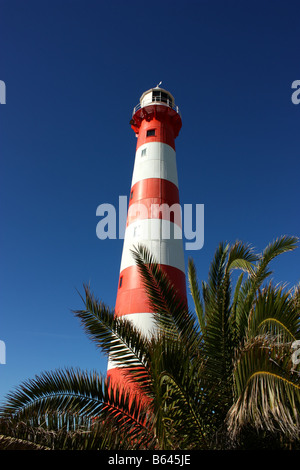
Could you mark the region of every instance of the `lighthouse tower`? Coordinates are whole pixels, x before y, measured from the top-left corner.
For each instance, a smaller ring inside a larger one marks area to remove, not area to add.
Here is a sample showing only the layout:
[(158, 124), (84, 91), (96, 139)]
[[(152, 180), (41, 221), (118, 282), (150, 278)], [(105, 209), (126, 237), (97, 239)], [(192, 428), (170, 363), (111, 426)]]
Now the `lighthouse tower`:
[[(167, 275), (183, 299), (186, 300), (186, 284), (181, 219), (181, 211), (179, 203), (179, 196), (175, 146), (175, 140), (178, 135), (182, 125), (181, 117), (172, 95), (167, 91), (158, 86), (143, 93), (138, 104), (134, 109), (130, 124), (137, 138), (136, 150), (124, 240), (115, 310), (117, 316), (123, 316), (127, 318), (146, 335), (151, 335), (155, 330), (155, 326), (147, 295), (131, 251), (135, 246), (142, 245), (147, 247), (161, 268)], [(109, 360), (107, 375), (114, 381), (122, 382), (122, 368), (117, 368), (113, 361)]]

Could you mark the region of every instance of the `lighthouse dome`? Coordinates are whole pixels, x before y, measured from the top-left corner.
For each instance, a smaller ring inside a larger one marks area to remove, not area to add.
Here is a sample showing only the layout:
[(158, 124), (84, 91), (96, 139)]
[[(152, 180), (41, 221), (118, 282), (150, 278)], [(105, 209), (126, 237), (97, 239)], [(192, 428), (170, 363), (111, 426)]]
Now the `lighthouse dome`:
[(166, 105), (172, 108), (174, 107), (175, 103), (174, 97), (173, 97), (171, 93), (164, 89), (157, 86), (157, 87), (149, 89), (143, 93), (140, 99), (140, 107), (144, 107), (149, 105), (152, 104), (161, 104)]

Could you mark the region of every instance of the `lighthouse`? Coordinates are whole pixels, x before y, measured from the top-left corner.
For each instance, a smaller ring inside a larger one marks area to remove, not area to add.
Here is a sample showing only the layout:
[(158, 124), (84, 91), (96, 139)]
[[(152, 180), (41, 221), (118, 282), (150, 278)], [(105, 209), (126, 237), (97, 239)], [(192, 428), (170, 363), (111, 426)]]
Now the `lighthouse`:
[[(186, 286), (185, 267), (182, 234), (182, 221), (179, 195), (175, 145), (175, 140), (178, 135), (182, 125), (180, 112), (171, 93), (159, 86), (159, 85), (144, 92), (140, 98), (139, 104), (134, 108), (130, 124), (137, 138), (135, 157), (131, 185), (123, 247), (115, 308), (115, 315), (128, 319), (147, 336), (155, 333), (155, 324), (148, 298), (132, 253), (133, 248), (141, 244), (148, 249), (160, 267), (167, 275), (182, 299), (186, 301)], [(121, 367), (116, 366), (113, 360), (109, 359), (108, 364), (107, 375), (112, 381), (121, 383), (124, 379)]]

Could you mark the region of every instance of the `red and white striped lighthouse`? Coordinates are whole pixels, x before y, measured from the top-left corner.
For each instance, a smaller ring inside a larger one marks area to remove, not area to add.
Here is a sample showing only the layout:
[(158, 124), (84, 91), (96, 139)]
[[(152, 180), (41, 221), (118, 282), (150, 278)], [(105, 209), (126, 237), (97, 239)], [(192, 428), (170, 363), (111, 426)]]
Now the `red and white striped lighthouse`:
[[(178, 135), (182, 125), (179, 109), (175, 106), (174, 97), (167, 91), (158, 86), (143, 93), (138, 104), (134, 109), (130, 124), (137, 137), (137, 143), (128, 210), (121, 263), (118, 289), (115, 310), (117, 316), (125, 316), (147, 335), (152, 334), (155, 330), (154, 322), (146, 293), (132, 255), (131, 250), (139, 244), (146, 246), (159, 264), (162, 270), (167, 273), (170, 279), (184, 300), (186, 300), (186, 287), (185, 268), (182, 233), (175, 146), (175, 139)], [(113, 361), (109, 360), (107, 375), (114, 381), (122, 382), (122, 372), (121, 368), (116, 367)]]

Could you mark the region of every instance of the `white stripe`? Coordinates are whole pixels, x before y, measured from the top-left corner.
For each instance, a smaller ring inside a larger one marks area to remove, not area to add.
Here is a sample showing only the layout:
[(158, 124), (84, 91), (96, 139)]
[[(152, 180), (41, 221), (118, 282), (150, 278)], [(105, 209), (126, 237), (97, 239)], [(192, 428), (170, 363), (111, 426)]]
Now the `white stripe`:
[[(149, 178), (158, 178), (167, 180), (173, 183), (178, 187), (178, 179), (176, 161), (176, 153), (174, 149), (167, 144), (159, 142), (150, 142), (145, 144), (144, 144), (137, 149), (132, 179), (132, 186), (139, 181)], [(146, 156), (141, 155), (143, 149), (146, 149)]]
[[(182, 237), (182, 229), (175, 224), (167, 220), (159, 219), (145, 219), (134, 222), (126, 227), (120, 271), (130, 266), (136, 265), (131, 253), (133, 248), (140, 244), (148, 248), (150, 252), (155, 259), (157, 263), (176, 267), (185, 273), (184, 255)], [(168, 236), (170, 232), (170, 238)]]
[[(132, 313), (119, 317), (119, 319), (127, 319), (143, 333), (146, 337), (150, 338), (157, 330), (152, 313)], [(119, 368), (125, 366), (117, 363), (119, 362), (113, 360), (109, 358), (108, 363), (107, 370), (108, 370), (118, 367)], [(125, 363), (127, 367), (130, 363)]]

